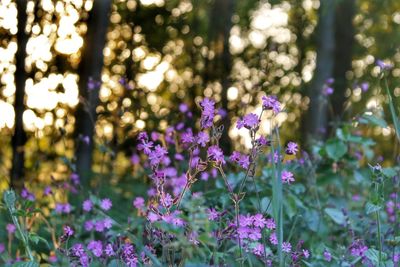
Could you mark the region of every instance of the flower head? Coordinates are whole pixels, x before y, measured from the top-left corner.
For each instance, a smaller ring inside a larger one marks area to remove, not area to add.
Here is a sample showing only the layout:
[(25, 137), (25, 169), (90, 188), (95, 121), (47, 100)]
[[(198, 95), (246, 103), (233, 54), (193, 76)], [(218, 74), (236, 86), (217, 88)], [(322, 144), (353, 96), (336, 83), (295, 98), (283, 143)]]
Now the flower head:
[(68, 237), (73, 235), (74, 234), (74, 230), (69, 226), (68, 225), (64, 226), (63, 230), (65, 235), (68, 236)]
[(237, 124), (237, 128), (240, 129), (243, 127), (247, 128), (248, 129), (252, 129), (258, 126), (259, 122), (259, 118), (256, 114), (252, 113), (250, 113), (246, 115), (241, 119), (239, 119)]
[(288, 171), (282, 171), (281, 176), (282, 182), (288, 184), (290, 184), (295, 181), (293, 173), (292, 173)]
[(213, 161), (225, 163), (223, 151), (216, 145), (212, 145), (214, 146), (210, 146), (207, 150), (208, 158)]
[(84, 201), (82, 205), (83, 210), (87, 212), (91, 211), (93, 207), (93, 204), (91, 200), (89, 199), (88, 199)]
[(8, 233), (9, 234), (13, 234), (16, 230), (16, 226), (13, 224), (8, 224), (6, 225), (6, 229)]
[(288, 253), (292, 252), (291, 251), (291, 244), (288, 242), (283, 242), (282, 245), (282, 251)]
[(104, 198), (106, 199), (102, 199), (100, 205), (101, 209), (106, 210), (104, 211), (109, 211), (107, 210), (111, 209), (112, 205), (112, 201), (108, 198)]
[(262, 99), (262, 105), (265, 110), (272, 110), (274, 113), (275, 114), (279, 113), (281, 110), (281, 105), (279, 101), (273, 96), (263, 96)]
[(215, 114), (215, 106), (214, 108), (215, 103), (214, 101), (208, 98), (204, 98), (201, 102), (200, 100), (200, 104), (202, 111), (200, 124), (202, 129), (210, 128), (213, 124), (213, 122)]
[(144, 205), (145, 201), (143, 197), (136, 197), (133, 202), (133, 206), (138, 209), (140, 209), (144, 207)]
[(297, 153), (298, 151), (298, 147), (297, 143), (291, 141), (291, 142), (288, 143), (285, 151), (287, 155), (293, 155)]

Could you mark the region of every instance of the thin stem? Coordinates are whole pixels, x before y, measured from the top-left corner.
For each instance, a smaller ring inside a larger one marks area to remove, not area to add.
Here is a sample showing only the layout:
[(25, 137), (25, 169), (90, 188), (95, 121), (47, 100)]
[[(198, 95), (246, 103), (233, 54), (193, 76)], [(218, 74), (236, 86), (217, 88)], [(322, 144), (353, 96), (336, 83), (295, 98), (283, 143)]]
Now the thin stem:
[(29, 244), (28, 240), (27, 240), (25, 231), (23, 231), (16, 216), (14, 214), (15, 208), (8, 207), (11, 215), (12, 220), (18, 231), (20, 235), (26, 251), (30, 260), (33, 261), (35, 261), (34, 260)]
[(240, 257), (239, 258), (240, 266), (243, 266), (242, 255), (242, 250), (241, 239), (238, 233), (239, 225), (239, 202), (237, 201), (234, 202), (235, 206), (235, 213), (237, 229), (237, 237), (239, 249), (239, 253)]
[(376, 216), (378, 236), (378, 240), (379, 254), (379, 266), (381, 266), (382, 260), (382, 246), (381, 233), (380, 220), (379, 211), (376, 211)]

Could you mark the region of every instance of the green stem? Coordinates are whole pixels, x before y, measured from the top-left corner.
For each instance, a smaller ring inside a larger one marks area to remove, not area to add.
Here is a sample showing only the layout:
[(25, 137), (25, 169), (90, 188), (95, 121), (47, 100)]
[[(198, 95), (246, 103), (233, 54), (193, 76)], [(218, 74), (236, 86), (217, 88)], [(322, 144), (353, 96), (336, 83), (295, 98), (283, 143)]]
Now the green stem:
[(379, 266), (381, 266), (382, 260), (382, 246), (381, 233), (380, 220), (379, 211), (376, 211), (376, 216), (378, 236), (378, 240), (379, 254)]
[(239, 258), (240, 266), (243, 266), (242, 252), (241, 239), (238, 233), (239, 227), (239, 202), (237, 201), (234, 202), (235, 206), (235, 212), (237, 232), (237, 237), (239, 249)]

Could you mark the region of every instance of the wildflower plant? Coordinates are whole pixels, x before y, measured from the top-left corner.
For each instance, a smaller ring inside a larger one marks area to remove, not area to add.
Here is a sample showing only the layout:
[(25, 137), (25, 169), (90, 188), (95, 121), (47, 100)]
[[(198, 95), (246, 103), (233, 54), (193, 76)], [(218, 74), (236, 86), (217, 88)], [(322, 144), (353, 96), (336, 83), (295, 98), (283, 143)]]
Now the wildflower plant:
[[(262, 108), (259, 114), (249, 113), (238, 118), (234, 126), (249, 135), (251, 146), (245, 150), (236, 150), (228, 155), (219, 142), (224, 130), (217, 116), (219, 110), (213, 99), (203, 98), (198, 104), (201, 114), (197, 129), (192, 122), (193, 116), (186, 104), (179, 105), (180, 114), (186, 119), (168, 127), (165, 132), (137, 133), (135, 152), (130, 159), (141, 179), (148, 179), (147, 195), (143, 189), (140, 194), (119, 197), (98, 188), (90, 192), (84, 192), (79, 176), (74, 173), (73, 159), (64, 159), (69, 172), (67, 181), (52, 180), (51, 185), (44, 185), (40, 193), (27, 186), (17, 195), (14, 191), (6, 191), (3, 202), (8, 211), (4, 230), (7, 234), (7, 244), (0, 241), (1, 262), (8, 266), (22, 262), (37, 264), (42, 261), (54, 266), (199, 266), (330, 266), (345, 265), (396, 266), (400, 257), (398, 236), (400, 206), (398, 200), (399, 168), (382, 167), (378, 164), (368, 166), (362, 162), (374, 160), (372, 139), (357, 135), (353, 123), (343, 124), (326, 143), (315, 144), (310, 154), (303, 151), (295, 141), (282, 142), (276, 119), (283, 106), (275, 96), (263, 96), (260, 100)], [(260, 125), (266, 121), (271, 126), (268, 135), (260, 134)], [(105, 142), (100, 147), (103, 165), (108, 148)], [(360, 122), (369, 117), (356, 117)], [(102, 166), (99, 175), (105, 178)], [(13, 245), (17, 239), (22, 246)], [(119, 192), (129, 192), (126, 187)]]

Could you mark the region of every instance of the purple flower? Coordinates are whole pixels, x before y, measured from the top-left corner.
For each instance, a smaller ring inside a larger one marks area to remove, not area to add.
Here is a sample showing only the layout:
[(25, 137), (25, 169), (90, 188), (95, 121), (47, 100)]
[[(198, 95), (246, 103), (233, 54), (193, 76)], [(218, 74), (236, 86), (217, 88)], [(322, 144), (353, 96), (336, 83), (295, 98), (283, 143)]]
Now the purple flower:
[(103, 211), (108, 211), (112, 206), (112, 201), (108, 198), (104, 198), (106, 199), (102, 199), (100, 205), (101, 209), (105, 210)]
[(332, 87), (328, 86), (324, 86), (323, 93), (324, 95), (329, 96), (327, 95), (332, 95), (334, 93), (334, 89)]
[(230, 156), (230, 160), (234, 162), (236, 162), (240, 159), (241, 155), (241, 153), (237, 151), (233, 151), (232, 155)]
[(5, 245), (2, 243), (0, 243), (0, 254), (2, 254), (5, 250)]
[(107, 217), (108, 218), (105, 218), (102, 222), (103, 224), (106, 229), (110, 229), (111, 228), (113, 223), (112, 219), (111, 219)]
[(257, 214), (253, 216), (253, 222), (254, 226), (261, 228), (262, 228), (266, 225), (266, 221), (262, 214)]
[(238, 163), (242, 168), (247, 169), (250, 165), (250, 159), (249, 155), (241, 155), (240, 159), (239, 157)]
[(100, 87), (101, 86), (101, 82), (95, 80), (91, 77), (90, 76), (88, 82), (87, 86), (89, 91), (91, 91)]
[(16, 226), (13, 224), (8, 224), (6, 225), (6, 229), (8, 233), (9, 234), (13, 234), (16, 230)]
[(376, 62), (376, 64), (380, 69), (384, 71), (387, 70), (391, 70), (389, 69), (393, 68), (393, 65), (388, 63), (386, 63), (382, 60), (378, 59)]
[(91, 211), (93, 207), (93, 204), (91, 200), (89, 199), (88, 199), (84, 201), (82, 205), (83, 210), (87, 212)]
[(140, 209), (144, 207), (144, 205), (145, 201), (143, 197), (136, 197), (134, 201), (133, 202), (133, 206), (138, 209)]
[(101, 241), (91, 240), (93, 241), (90, 241), (87, 247), (96, 257), (100, 257), (102, 255), (103, 251), (103, 246)]
[(73, 183), (73, 184), (78, 185), (80, 182), (79, 175), (75, 173), (71, 173), (70, 178)]
[(153, 212), (149, 212), (147, 216), (147, 219), (152, 223), (159, 220), (159, 216)]
[(326, 261), (330, 262), (332, 259), (331, 253), (329, 251), (325, 250), (323, 254), (324, 257)]
[(188, 144), (192, 144), (194, 142), (194, 138), (192, 130), (190, 128), (186, 130), (187, 131), (181, 134), (181, 139), (182, 143)]
[(183, 113), (186, 113), (189, 109), (188, 105), (184, 103), (181, 103), (179, 106), (179, 111)]
[(136, 154), (132, 154), (131, 158), (130, 159), (131, 163), (135, 165), (140, 163), (140, 157)]
[(93, 221), (89, 220), (90, 221), (86, 221), (84, 224), (84, 227), (86, 231), (90, 231), (94, 228), (94, 224)]
[(255, 247), (254, 247), (252, 251), (253, 253), (254, 254), (258, 256), (262, 256), (264, 251), (264, 247), (261, 243), (257, 243)]
[(103, 221), (101, 220), (99, 220), (94, 223), (94, 227), (96, 232), (103, 232), (105, 230), (105, 226)]
[(207, 150), (208, 158), (213, 161), (218, 162), (225, 163), (223, 151), (216, 145), (212, 145), (214, 146), (210, 146)]
[(105, 254), (109, 257), (114, 256), (115, 254), (112, 244), (107, 244), (104, 250)]
[(276, 228), (276, 225), (274, 219), (270, 218), (266, 220), (266, 228), (270, 230), (272, 230)]
[(138, 259), (136, 255), (135, 256), (135, 251), (133, 245), (129, 243), (122, 246), (122, 258), (127, 265), (129, 267), (136, 267), (138, 262)]
[(80, 264), (84, 267), (90, 266), (89, 265), (89, 258), (84, 249), (83, 245), (79, 243), (75, 244), (74, 244), (71, 249), (71, 255), (77, 257), (79, 260)]
[(219, 217), (219, 212), (218, 212), (213, 208), (211, 208), (207, 210), (208, 218), (209, 220), (214, 221)]
[(310, 253), (307, 249), (303, 249), (302, 251), (304, 258), (308, 259), (310, 255)]
[(137, 147), (139, 151), (143, 150), (143, 152), (147, 155), (149, 155), (151, 152), (152, 147), (153, 149), (153, 142), (151, 141), (143, 140), (142, 143), (137, 146)]
[(153, 166), (155, 166), (159, 164), (163, 161), (165, 157), (168, 153), (166, 149), (163, 147), (159, 145), (158, 144), (152, 152), (147, 156), (149, 156), (150, 164)]
[(257, 115), (253, 113), (251, 113), (244, 116), (243, 119), (238, 121), (237, 128), (240, 129), (243, 127), (244, 127), (248, 129), (252, 129), (258, 126), (259, 122), (259, 119)]
[(215, 114), (215, 106), (214, 108), (215, 103), (214, 101), (209, 99), (210, 98), (204, 98), (200, 103), (200, 104), (202, 111), (200, 124), (202, 129), (210, 128), (213, 124), (213, 122)]
[(359, 240), (352, 243), (349, 248), (350, 250), (351, 255), (356, 257), (360, 257), (364, 256), (364, 254), (368, 249), (368, 247), (364, 245), (361, 241), (360, 242)]
[(333, 78), (328, 78), (325, 82), (326, 84), (331, 85), (335, 82), (335, 79)]
[(251, 226), (253, 225), (254, 217), (248, 214), (249, 215), (243, 216), (245, 215), (240, 215), (239, 218), (239, 225), (242, 226)]
[(282, 182), (288, 184), (290, 184), (295, 181), (294, 176), (293, 178), (293, 173), (292, 173), (288, 171), (282, 171), (281, 176)]
[(168, 208), (172, 205), (173, 201), (173, 199), (169, 193), (167, 193), (161, 197), (161, 203), (164, 207)]
[(21, 197), (24, 199), (26, 199), (30, 201), (34, 201), (35, 200), (35, 196), (26, 188), (24, 187), (21, 192)]
[(271, 233), (271, 234), (269, 238), (269, 240), (273, 245), (277, 245), (278, 244), (278, 240), (275, 232)]
[(201, 147), (205, 147), (207, 142), (209, 142), (209, 137), (208, 133), (204, 132), (199, 132), (197, 136), (197, 145), (198, 143)]
[(91, 144), (90, 143), (90, 137), (88, 136), (82, 136), (81, 141), (82, 139), (83, 143), (85, 143), (87, 145)]
[(297, 143), (291, 141), (287, 144), (286, 151), (285, 149), (286, 154), (291, 155), (293, 155), (297, 153), (298, 151), (298, 147)]
[(274, 114), (276, 114), (280, 112), (281, 110), (280, 102), (273, 96), (263, 96), (262, 99), (262, 105), (265, 110), (273, 110)]
[(69, 226), (65, 225), (67, 226), (64, 226), (63, 230), (65, 235), (68, 237), (72, 236), (74, 234), (74, 230)]
[(63, 212), (67, 214), (70, 213), (72, 208), (70, 204), (69, 203), (65, 203), (63, 206)]
[(364, 82), (362, 83), (361, 83), (360, 87), (363, 92), (364, 92), (368, 91), (369, 87), (369, 83), (368, 82)]
[(292, 252), (291, 251), (291, 244), (288, 242), (283, 242), (282, 245), (282, 251), (288, 253)]
[(52, 190), (50, 186), (46, 186), (43, 192), (44, 197), (45, 196), (49, 196), (48, 195), (52, 194)]

